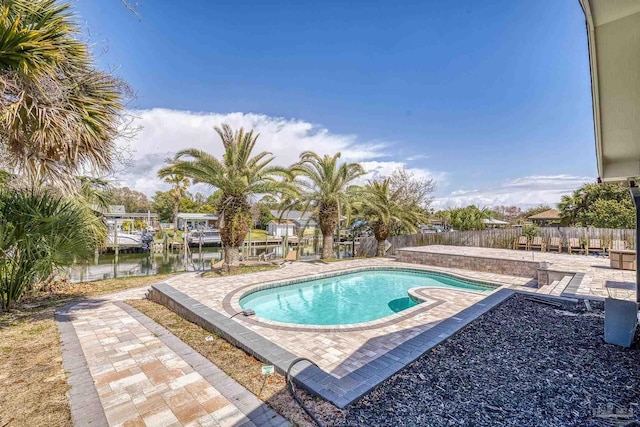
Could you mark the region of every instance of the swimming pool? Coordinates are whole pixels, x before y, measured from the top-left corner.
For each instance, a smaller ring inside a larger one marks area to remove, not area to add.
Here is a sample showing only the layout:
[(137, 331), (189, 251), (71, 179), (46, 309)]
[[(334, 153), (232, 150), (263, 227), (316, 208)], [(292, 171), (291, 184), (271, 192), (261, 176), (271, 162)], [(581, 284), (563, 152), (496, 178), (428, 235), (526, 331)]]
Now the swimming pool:
[(345, 325), (373, 321), (407, 309), (417, 305), (408, 295), (408, 289), (416, 287), (438, 287), (485, 292), (490, 292), (495, 288), (481, 284), (477, 284), (452, 277), (434, 273), (407, 270), (383, 269), (367, 271), (354, 272), (256, 291), (243, 296), (239, 302), (242, 309), (253, 309), (258, 317), (279, 322), (310, 325)]

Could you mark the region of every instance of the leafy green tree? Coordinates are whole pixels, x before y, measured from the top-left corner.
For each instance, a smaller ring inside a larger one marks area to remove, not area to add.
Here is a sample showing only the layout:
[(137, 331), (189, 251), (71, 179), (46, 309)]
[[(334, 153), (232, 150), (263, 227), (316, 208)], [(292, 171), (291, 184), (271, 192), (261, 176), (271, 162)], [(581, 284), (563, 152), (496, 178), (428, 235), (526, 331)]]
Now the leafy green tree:
[(4, 158), (6, 166), (35, 182), (45, 181), (64, 182), (78, 170), (88, 168), (94, 171), (108, 171), (112, 166), (116, 149), (114, 140), (120, 133), (121, 120), (124, 109), (123, 99), (128, 89), (120, 80), (95, 68), (87, 44), (81, 40), (78, 22), (70, 11), (71, 5), (51, 0), (12, 0), (0, 2), (0, 151)]
[(635, 209), (631, 201), (621, 201), (613, 200), (599, 199), (594, 201), (581, 219), (584, 223), (597, 228), (626, 228), (628, 229), (635, 228)]
[(292, 166), (292, 171), (296, 176), (296, 180), (305, 201), (304, 211), (308, 210), (312, 205), (317, 208), (318, 216), (318, 224), (323, 236), (323, 245), (321, 259), (333, 258), (333, 236), (343, 211), (348, 212), (350, 207), (351, 201), (347, 193), (348, 189), (355, 179), (366, 173), (359, 163), (339, 163), (341, 154), (337, 153), (333, 156), (326, 155), (322, 157), (313, 152), (307, 151), (301, 153), (299, 162)]
[(402, 197), (404, 189), (402, 185), (394, 190), (391, 186), (391, 179), (387, 178), (383, 181), (371, 181), (362, 189), (359, 199), (356, 204), (361, 216), (367, 221), (377, 241), (377, 249), (376, 256), (384, 256), (385, 240), (391, 236), (393, 224), (398, 224), (411, 231), (415, 231), (418, 223), (426, 220), (424, 210), (413, 201)]
[(222, 196), (217, 207), (222, 219), (221, 223), (221, 237), (225, 250), (224, 269), (238, 268), (239, 264), (239, 250), (249, 229), (251, 219), (250, 210), (250, 199), (258, 194), (268, 194), (293, 191), (293, 186), (288, 182), (281, 179), (290, 175), (286, 169), (269, 165), (274, 158), (268, 152), (252, 153), (259, 135), (252, 132), (246, 132), (241, 128), (234, 132), (228, 124), (215, 128), (226, 151), (220, 160), (203, 150), (189, 149), (178, 152), (172, 165), (161, 171), (174, 171), (192, 179), (196, 183), (205, 183), (221, 191)]
[(35, 289), (38, 283), (45, 282), (52, 279), (57, 269), (70, 264), (76, 259), (88, 259), (106, 237), (106, 229), (101, 222), (86, 206), (72, 199), (62, 197), (45, 190), (19, 190), (0, 192), (0, 301), (2, 309), (8, 309), (21, 298), (24, 293)]
[(576, 190), (570, 195), (563, 196), (559, 205), (562, 220), (564, 224), (600, 228), (635, 228), (635, 211), (629, 190), (626, 186), (619, 184), (603, 184), (587, 183)]
[(197, 204), (196, 202), (195, 212), (200, 213), (216, 213), (217, 211), (215, 207), (209, 204)]
[(154, 212), (158, 214), (159, 220), (164, 222), (168, 221), (172, 221), (173, 209), (173, 201), (171, 196), (168, 191), (157, 191), (152, 197), (152, 203), (151, 208)]
[(280, 203), (276, 198), (270, 195), (265, 195), (260, 199), (259, 203), (268, 207), (268, 209), (276, 209), (279, 207)]
[(260, 202), (255, 205), (255, 209), (257, 212), (257, 227), (261, 229), (266, 229), (270, 221), (274, 219), (274, 217), (271, 213), (269, 206)]
[(223, 194), (219, 189), (213, 192), (206, 200), (206, 204), (215, 208), (218, 206), (222, 198)]
[(524, 226), (522, 231), (523, 235), (527, 237), (530, 240), (537, 236), (539, 236), (541, 231), (539, 226), (534, 224), (529, 224), (525, 226)]
[(110, 189), (108, 193), (109, 202), (113, 205), (124, 205), (126, 212), (133, 213), (145, 213), (151, 209), (151, 203), (145, 194), (139, 191), (133, 190), (128, 187), (118, 187)]
[(486, 228), (486, 225), (483, 220), (491, 218), (491, 212), (487, 209), (481, 209), (474, 205), (470, 205), (462, 208), (454, 208), (436, 213), (437, 216), (443, 219), (454, 229), (459, 231), (474, 230), (478, 230)]
[[(163, 192), (161, 191), (157, 191), (152, 198), (151, 209), (156, 213), (158, 213), (160, 221), (172, 221), (174, 217), (175, 203), (174, 194), (171, 190)], [(213, 208), (208, 205), (204, 205), (200, 206), (190, 198), (188, 192), (178, 201), (178, 212), (198, 212), (207, 213)]]

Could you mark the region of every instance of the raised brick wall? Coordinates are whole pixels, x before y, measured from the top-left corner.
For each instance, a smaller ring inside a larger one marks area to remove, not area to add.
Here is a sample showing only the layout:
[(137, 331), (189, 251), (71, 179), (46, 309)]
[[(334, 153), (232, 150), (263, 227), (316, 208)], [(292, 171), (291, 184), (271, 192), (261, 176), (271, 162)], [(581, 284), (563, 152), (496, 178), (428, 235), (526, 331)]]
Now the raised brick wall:
[(454, 268), (508, 275), (538, 279), (538, 269), (541, 267), (539, 262), (531, 261), (489, 258), (463, 255), (434, 253), (419, 251), (412, 251), (409, 249), (399, 249), (397, 252), (397, 261), (403, 262), (449, 268)]

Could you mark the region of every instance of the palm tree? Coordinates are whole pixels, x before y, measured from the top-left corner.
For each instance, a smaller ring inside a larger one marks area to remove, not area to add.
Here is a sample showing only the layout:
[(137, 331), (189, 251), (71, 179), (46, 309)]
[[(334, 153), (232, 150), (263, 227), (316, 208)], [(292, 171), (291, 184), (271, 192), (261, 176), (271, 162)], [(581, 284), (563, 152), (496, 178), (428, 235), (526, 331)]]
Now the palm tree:
[(96, 207), (105, 212), (108, 210), (110, 205), (109, 200), (110, 199), (109, 192), (111, 189), (111, 182), (105, 178), (86, 176), (78, 176), (77, 179), (79, 188), (77, 194), (77, 199), (84, 203), (90, 208)]
[(391, 188), (390, 181), (390, 177), (382, 181), (369, 181), (367, 185), (362, 189), (357, 206), (360, 213), (364, 220), (367, 221), (372, 230), (377, 242), (377, 247), (376, 256), (384, 256), (386, 239), (391, 235), (392, 226), (397, 225), (414, 232), (417, 224), (426, 220), (424, 213), (418, 206), (405, 204), (401, 203), (404, 188), (400, 187), (395, 189)]
[[(170, 195), (173, 202), (173, 225), (174, 233), (177, 232), (178, 224), (178, 214), (181, 200), (186, 196), (187, 190), (190, 184), (190, 180), (180, 173), (178, 173), (171, 165), (158, 171), (158, 176), (164, 179), (165, 182), (173, 185), (170, 191)], [(167, 159), (166, 163), (172, 163), (173, 159)]]
[(241, 128), (234, 132), (228, 124), (215, 128), (223, 144), (225, 151), (221, 160), (204, 151), (196, 149), (186, 149), (177, 153), (172, 165), (160, 171), (161, 174), (172, 171), (193, 179), (193, 183), (206, 183), (222, 192), (217, 208), (221, 216), (221, 237), (225, 250), (224, 269), (236, 268), (239, 264), (239, 250), (248, 232), (251, 218), (250, 211), (250, 199), (259, 194), (293, 193), (293, 185), (281, 178), (290, 176), (286, 169), (269, 165), (274, 157), (264, 151), (252, 156), (253, 149), (259, 136), (252, 131), (246, 132)]
[(305, 201), (305, 212), (313, 204), (317, 208), (318, 216), (318, 221), (323, 237), (322, 259), (333, 258), (333, 236), (340, 219), (342, 209), (348, 211), (351, 201), (347, 194), (350, 184), (357, 178), (366, 173), (359, 163), (339, 163), (341, 154), (337, 153), (333, 156), (325, 155), (321, 157), (313, 152), (307, 151), (301, 153), (299, 162), (292, 166), (292, 173), (298, 177), (297, 182), (300, 187)]
[(57, 268), (70, 264), (77, 259), (88, 259), (106, 237), (106, 229), (99, 218), (88, 211), (84, 205), (71, 198), (62, 197), (48, 190), (16, 190), (0, 192), (0, 305), (2, 309), (9, 309), (24, 293), (34, 289), (38, 283), (45, 283), (53, 278)]
[(13, 0), (0, 2), (0, 111), (0, 152), (4, 165), (36, 181), (64, 182), (79, 169), (88, 168), (94, 171), (105, 171), (111, 168), (116, 148), (113, 141), (118, 134), (124, 108), (123, 98), (128, 89), (121, 81), (106, 73), (95, 69), (87, 45), (78, 38), (80, 30), (70, 10), (70, 5), (53, 0)]

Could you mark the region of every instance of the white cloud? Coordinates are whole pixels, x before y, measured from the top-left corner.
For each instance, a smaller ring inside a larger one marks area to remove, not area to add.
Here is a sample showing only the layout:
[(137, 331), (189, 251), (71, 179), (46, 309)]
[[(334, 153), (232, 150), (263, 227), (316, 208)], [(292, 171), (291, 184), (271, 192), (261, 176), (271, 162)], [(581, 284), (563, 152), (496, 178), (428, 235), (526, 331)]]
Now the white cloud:
[(415, 155), (414, 155), (406, 157), (406, 160), (407, 162), (411, 162), (419, 160), (428, 159), (429, 157), (428, 155), (424, 154), (417, 154)]
[[(368, 177), (389, 175), (393, 169), (406, 163), (392, 160), (387, 161), (381, 160), (391, 156), (387, 151), (388, 145), (380, 141), (361, 141), (354, 135), (332, 133), (321, 126), (300, 120), (289, 119), (249, 113), (231, 113), (227, 114), (207, 113), (199, 113), (166, 109), (135, 110), (131, 113), (136, 117), (134, 125), (141, 126), (141, 130), (132, 141), (121, 141), (120, 144), (129, 145), (133, 152), (132, 166), (115, 176), (121, 186), (128, 186), (151, 196), (158, 190), (166, 190), (169, 186), (156, 176), (157, 172), (163, 164), (165, 159), (173, 156), (178, 150), (197, 147), (219, 157), (223, 152), (219, 137), (212, 128), (226, 122), (233, 128), (253, 129), (261, 135), (255, 149), (259, 151), (270, 151), (275, 157), (274, 164), (287, 166), (297, 161), (300, 153), (307, 150), (313, 151), (321, 155), (334, 153), (340, 151), (345, 161), (358, 161), (369, 171), (374, 171)], [(433, 178), (437, 180), (445, 178), (445, 174), (418, 168), (410, 168), (417, 176)], [(191, 191), (211, 192), (205, 186), (199, 185), (192, 188)]]
[(433, 179), (437, 183), (441, 184), (447, 180), (447, 173), (440, 171), (433, 171), (426, 169), (408, 167), (405, 162), (395, 161), (364, 161), (360, 164), (370, 173), (364, 178), (371, 179), (377, 179), (391, 175), (395, 169), (403, 167), (409, 172), (414, 174), (416, 178)]
[(433, 207), (437, 209), (466, 206), (472, 204), (482, 207), (487, 207), (501, 205), (514, 205), (526, 208), (542, 204), (553, 206), (559, 202), (562, 195), (570, 193), (586, 182), (594, 181), (595, 177), (563, 175), (554, 175), (552, 176), (527, 176), (509, 180), (494, 188), (465, 190), (457, 190), (444, 197), (440, 197), (434, 200)]

